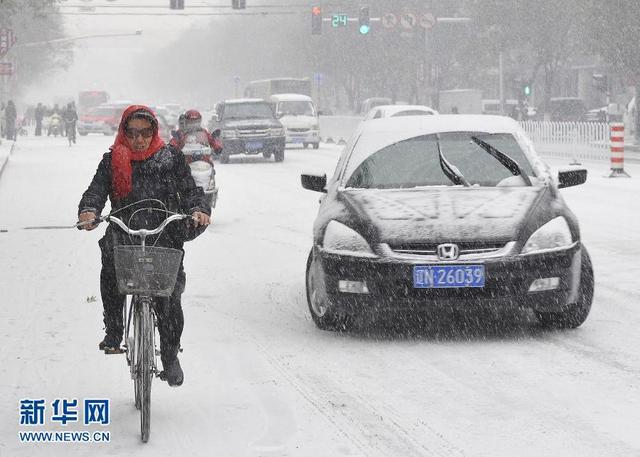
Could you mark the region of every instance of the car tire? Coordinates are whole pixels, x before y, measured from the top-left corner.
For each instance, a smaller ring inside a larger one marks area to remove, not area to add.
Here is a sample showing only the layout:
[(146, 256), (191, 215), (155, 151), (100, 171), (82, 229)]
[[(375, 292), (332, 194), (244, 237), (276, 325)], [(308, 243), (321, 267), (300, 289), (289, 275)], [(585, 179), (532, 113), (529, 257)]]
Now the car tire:
[(329, 298), (326, 293), (322, 268), (314, 259), (313, 250), (308, 255), (305, 278), (307, 303), (313, 321), (319, 329), (329, 331), (347, 331), (351, 329), (353, 323), (353, 319), (349, 314), (335, 310), (332, 305)]
[(220, 161), (222, 164), (226, 164), (229, 163), (229, 154), (222, 152), (220, 156)]
[(317, 150), (318, 148), (319, 150), (319, 143), (313, 143), (313, 149)]
[(270, 151), (264, 151), (262, 154), (264, 159), (270, 159), (272, 154), (271, 153)]
[(594, 292), (594, 274), (591, 260), (586, 247), (582, 246), (581, 251), (581, 269), (580, 282), (577, 302), (566, 306), (561, 312), (543, 312), (535, 311), (536, 317), (542, 326), (546, 328), (558, 328), (563, 329), (576, 328), (583, 324), (587, 318), (591, 309)]
[(303, 143), (303, 147), (304, 149), (308, 148), (309, 144), (310, 143)]
[(280, 162), (284, 161), (285, 152), (283, 148), (282, 150), (276, 151), (274, 152), (274, 156), (275, 162)]

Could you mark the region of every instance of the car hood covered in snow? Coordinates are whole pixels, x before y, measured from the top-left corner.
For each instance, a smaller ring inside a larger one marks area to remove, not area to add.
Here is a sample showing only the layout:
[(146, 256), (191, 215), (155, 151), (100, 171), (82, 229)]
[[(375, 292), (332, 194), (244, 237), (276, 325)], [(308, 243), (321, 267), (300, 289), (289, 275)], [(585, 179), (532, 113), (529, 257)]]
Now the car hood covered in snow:
[(349, 208), (358, 224), (363, 224), (363, 228), (368, 226), (366, 232), (375, 233), (376, 241), (393, 245), (399, 243), (487, 241), (510, 241), (516, 239), (544, 188), (538, 187), (496, 188), (457, 188), (440, 187), (436, 188), (420, 188), (401, 190), (342, 190), (339, 197)]

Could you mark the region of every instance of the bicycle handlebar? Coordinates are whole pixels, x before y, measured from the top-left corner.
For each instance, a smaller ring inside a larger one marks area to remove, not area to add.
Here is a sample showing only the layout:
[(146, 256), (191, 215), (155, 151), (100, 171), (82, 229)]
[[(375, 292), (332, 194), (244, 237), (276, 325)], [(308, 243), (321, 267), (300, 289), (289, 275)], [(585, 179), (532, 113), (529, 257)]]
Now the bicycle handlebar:
[(182, 214), (175, 214), (170, 216), (162, 222), (159, 226), (154, 229), (143, 229), (135, 230), (131, 229), (120, 219), (115, 216), (107, 216), (103, 218), (108, 222), (114, 222), (124, 231), (131, 235), (136, 236), (144, 237), (155, 235), (163, 231), (167, 225), (172, 222), (185, 219), (192, 217), (193, 216)]

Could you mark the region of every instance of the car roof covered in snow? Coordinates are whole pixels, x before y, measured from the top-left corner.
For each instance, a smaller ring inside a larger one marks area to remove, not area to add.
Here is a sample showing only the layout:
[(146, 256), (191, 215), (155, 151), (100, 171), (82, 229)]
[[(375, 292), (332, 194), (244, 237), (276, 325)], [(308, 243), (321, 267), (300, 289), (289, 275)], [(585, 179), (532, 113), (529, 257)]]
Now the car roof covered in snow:
[(270, 97), (270, 101), (274, 102), (285, 101), (312, 101), (311, 97), (301, 94), (287, 93), (285, 94), (275, 94)]
[(257, 102), (263, 103), (267, 103), (267, 101), (263, 99), (257, 98), (243, 98), (239, 99), (232, 99), (226, 100), (222, 103), (228, 104), (232, 104), (251, 103), (259, 103)]
[(429, 112), (433, 114), (438, 114), (438, 112), (432, 108), (425, 105), (380, 105), (371, 109), (367, 115), (368, 119), (375, 112), (382, 110), (385, 117), (390, 117), (398, 113), (408, 111), (422, 111)]

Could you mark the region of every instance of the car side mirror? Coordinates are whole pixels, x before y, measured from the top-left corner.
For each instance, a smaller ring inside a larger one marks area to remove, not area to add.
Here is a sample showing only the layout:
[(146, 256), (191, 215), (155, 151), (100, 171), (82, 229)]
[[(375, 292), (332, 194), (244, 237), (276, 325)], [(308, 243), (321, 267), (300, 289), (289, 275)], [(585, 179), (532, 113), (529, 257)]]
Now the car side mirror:
[(321, 175), (303, 174), (301, 176), (301, 183), (303, 188), (314, 191), (326, 193), (327, 178), (326, 174)]
[(219, 129), (217, 129), (212, 132), (212, 136), (215, 138), (219, 138), (221, 135), (221, 130)]
[(562, 170), (558, 172), (558, 188), (564, 188), (584, 184), (587, 178), (587, 169), (571, 169), (569, 170)]

